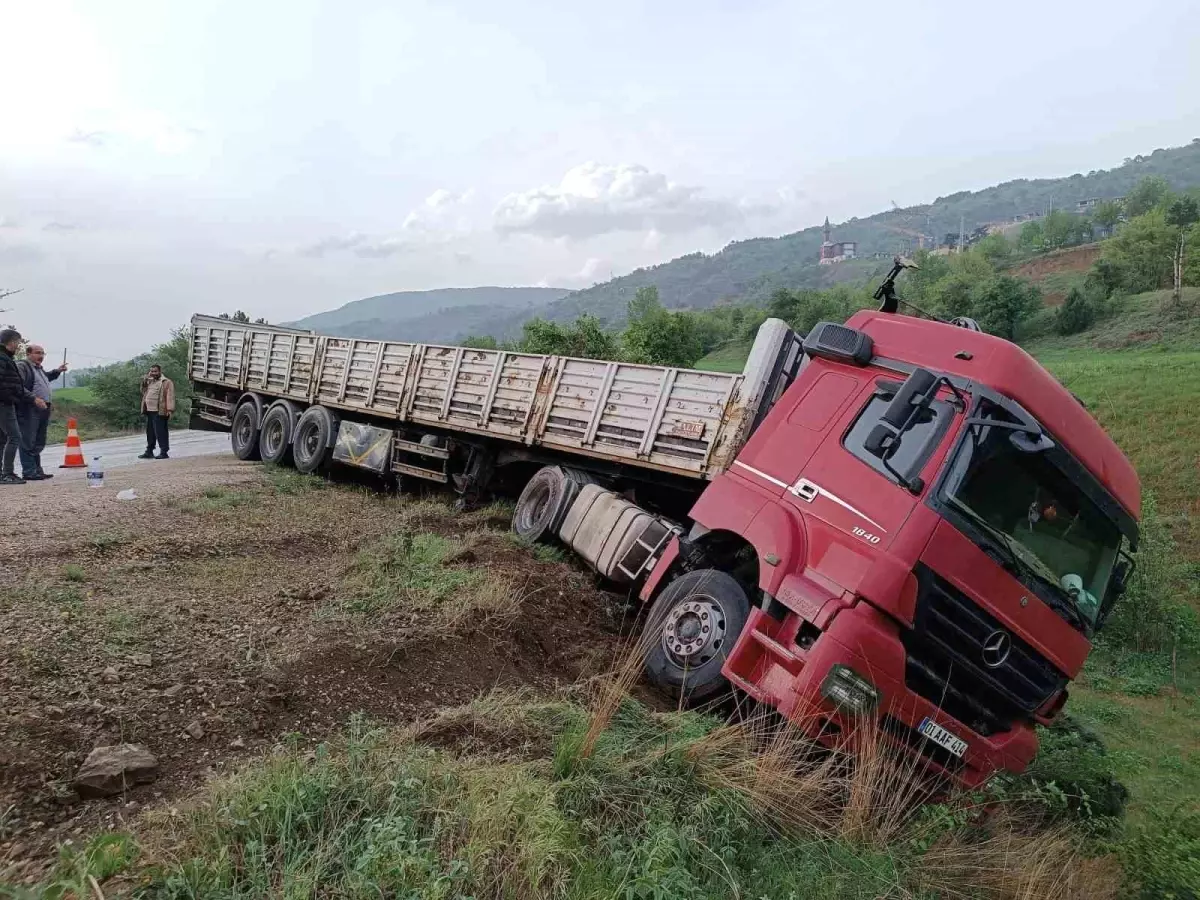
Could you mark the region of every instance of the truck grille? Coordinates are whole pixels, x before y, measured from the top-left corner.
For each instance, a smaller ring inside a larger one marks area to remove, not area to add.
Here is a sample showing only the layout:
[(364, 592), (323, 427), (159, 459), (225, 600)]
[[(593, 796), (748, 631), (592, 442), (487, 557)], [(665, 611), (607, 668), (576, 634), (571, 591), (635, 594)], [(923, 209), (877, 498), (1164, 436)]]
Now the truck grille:
[[(1010, 729), (1014, 720), (1027, 719), (1069, 681), (1046, 659), (961, 592), (925, 566), (916, 567), (919, 589), (914, 628), (901, 637), (907, 652), (906, 681), (907, 687), (983, 735)], [(1011, 648), (1000, 665), (985, 665), (985, 644), (1001, 632), (1011, 640)]]

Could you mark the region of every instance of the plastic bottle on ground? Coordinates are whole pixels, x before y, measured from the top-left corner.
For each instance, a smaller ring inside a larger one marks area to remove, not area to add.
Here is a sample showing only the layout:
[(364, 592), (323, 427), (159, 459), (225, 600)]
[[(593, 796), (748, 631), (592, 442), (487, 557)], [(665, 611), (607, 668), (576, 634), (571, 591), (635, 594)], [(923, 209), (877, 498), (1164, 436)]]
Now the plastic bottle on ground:
[(103, 488), (104, 484), (104, 474), (102, 462), (102, 457), (96, 456), (91, 459), (88, 466), (87, 475), (87, 480), (89, 488)]

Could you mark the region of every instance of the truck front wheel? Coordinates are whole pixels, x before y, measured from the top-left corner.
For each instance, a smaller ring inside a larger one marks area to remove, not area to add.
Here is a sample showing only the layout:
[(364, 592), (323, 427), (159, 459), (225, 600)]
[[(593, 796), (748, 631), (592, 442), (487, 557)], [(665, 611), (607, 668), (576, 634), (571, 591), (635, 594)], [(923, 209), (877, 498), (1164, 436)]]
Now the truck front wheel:
[(729, 684), (720, 672), (725, 660), (746, 622), (749, 612), (749, 602), (744, 590), (732, 576), (716, 569), (705, 569), (686, 573), (667, 586), (651, 606), (646, 625), (647, 650), (645, 665), (648, 676), (659, 689), (686, 702), (700, 702), (724, 691)]

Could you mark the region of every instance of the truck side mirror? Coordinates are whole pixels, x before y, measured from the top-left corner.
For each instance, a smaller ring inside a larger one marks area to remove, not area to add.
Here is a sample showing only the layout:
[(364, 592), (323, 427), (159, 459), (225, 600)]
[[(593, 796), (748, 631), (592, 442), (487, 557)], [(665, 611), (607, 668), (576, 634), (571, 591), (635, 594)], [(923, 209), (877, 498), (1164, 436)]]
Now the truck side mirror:
[(908, 377), (894, 397), (880, 419), (898, 431), (907, 425), (913, 412), (914, 399), (931, 399), (931, 394), (938, 381), (938, 377), (926, 369), (918, 368)]
[(1127, 591), (1129, 579), (1135, 567), (1135, 562), (1122, 551), (1123, 558), (1115, 564), (1108, 589), (1097, 618), (1096, 629), (1100, 628), (1104, 623), (1120, 598)]
[(1127, 561), (1123, 560), (1115, 565), (1112, 580), (1112, 591), (1115, 597), (1120, 597), (1126, 592), (1128, 585), (1128, 579), (1131, 572), (1131, 566)]
[(903, 473), (895, 471), (888, 461), (894, 454), (907, 432), (931, 403), (941, 380), (930, 371), (919, 368), (914, 370), (896, 392), (881, 416), (879, 423), (872, 428), (864, 441), (864, 450), (882, 460), (885, 467), (905, 486), (914, 493), (919, 493), (924, 487), (921, 479), (914, 477), (916, 473)]

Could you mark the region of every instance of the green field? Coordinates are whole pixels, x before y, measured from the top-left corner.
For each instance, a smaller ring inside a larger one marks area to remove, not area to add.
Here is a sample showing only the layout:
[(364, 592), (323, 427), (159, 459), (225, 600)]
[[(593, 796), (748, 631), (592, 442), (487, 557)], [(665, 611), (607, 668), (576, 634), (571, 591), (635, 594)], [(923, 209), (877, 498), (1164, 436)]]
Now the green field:
[(66, 402), (85, 404), (92, 403), (96, 397), (90, 387), (84, 386), (82, 387), (60, 388), (53, 392), (53, 400), (55, 403)]
[(67, 433), (67, 421), (72, 418), (76, 420), (79, 435), (82, 441), (95, 440), (127, 433), (125, 429), (115, 428), (107, 423), (95, 405), (96, 397), (91, 387), (84, 386), (56, 389), (52, 396), (52, 415), (47, 435), (48, 444), (57, 444), (65, 441)]
[(713, 351), (698, 361), (695, 365), (696, 370), (731, 373), (742, 373), (751, 348), (752, 342), (734, 342)]

